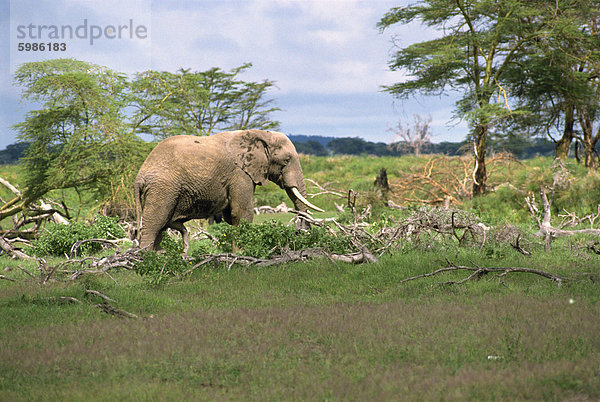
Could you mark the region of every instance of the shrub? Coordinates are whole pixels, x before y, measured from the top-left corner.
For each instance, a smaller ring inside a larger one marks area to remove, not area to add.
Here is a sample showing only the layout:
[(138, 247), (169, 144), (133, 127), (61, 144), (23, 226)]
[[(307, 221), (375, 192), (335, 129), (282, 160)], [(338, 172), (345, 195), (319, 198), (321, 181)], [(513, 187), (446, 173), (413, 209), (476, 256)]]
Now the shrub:
[[(524, 200), (527, 193), (509, 185), (502, 185), (497, 188), (496, 191), (488, 193), (484, 196), (476, 197), (470, 202), (471, 206), (472, 212), (481, 218), (481, 220), (489, 224), (503, 224), (507, 222), (511, 222), (521, 224), (530, 222), (531, 218)], [(470, 204), (466, 203), (467, 207)]]
[[(125, 232), (118, 222), (117, 218), (109, 217), (98, 215), (94, 220), (92, 224), (88, 224), (81, 222), (73, 222), (68, 225), (51, 223), (47, 226), (43, 235), (38, 239), (32, 242), (32, 253), (39, 256), (51, 255), (58, 256), (69, 254), (74, 244), (79, 241), (96, 238), (101, 239), (113, 239), (125, 237)], [(89, 242), (81, 245), (78, 249), (78, 253), (83, 254), (88, 254), (96, 252), (102, 248), (102, 244), (95, 242)]]
[(555, 198), (552, 206), (555, 216), (566, 211), (573, 212), (582, 217), (588, 214), (597, 213), (600, 199), (600, 174), (593, 172), (575, 180), (565, 189), (556, 192)]
[[(147, 283), (153, 286), (158, 286), (163, 284), (173, 277), (183, 274), (186, 270), (190, 268), (190, 264), (182, 258), (180, 252), (173, 250), (169, 250), (163, 253), (158, 253), (155, 251), (144, 252), (143, 260), (134, 265), (134, 269), (139, 275), (143, 276)], [(165, 244), (161, 241), (161, 245)]]
[(313, 226), (308, 231), (298, 231), (292, 226), (287, 226), (280, 222), (272, 221), (259, 224), (244, 222), (238, 226), (232, 226), (225, 224), (213, 225), (210, 229), (219, 240), (219, 250), (225, 252), (232, 252), (234, 243), (242, 254), (258, 258), (265, 258), (278, 253), (286, 249), (297, 250), (313, 247), (321, 247), (333, 253), (345, 253), (351, 246), (349, 239), (337, 237), (327, 232), (326, 228)]

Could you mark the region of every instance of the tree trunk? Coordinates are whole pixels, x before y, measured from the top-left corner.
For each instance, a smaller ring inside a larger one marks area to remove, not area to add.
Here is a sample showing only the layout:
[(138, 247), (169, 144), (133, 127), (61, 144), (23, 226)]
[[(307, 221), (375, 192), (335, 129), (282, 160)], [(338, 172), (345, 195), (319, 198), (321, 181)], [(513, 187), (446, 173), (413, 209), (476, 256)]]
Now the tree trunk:
[(473, 174), (473, 196), (481, 195), (485, 192), (487, 177), (485, 156), (486, 150), (486, 143), (488, 128), (488, 124), (478, 124), (474, 132), (474, 138), (475, 168)]
[(574, 107), (571, 105), (567, 105), (565, 111), (565, 124), (562, 138), (559, 139), (556, 144), (556, 157), (562, 160), (567, 160), (569, 151), (574, 135), (574, 125), (575, 121), (574, 116)]
[(578, 119), (583, 132), (583, 141), (585, 161), (585, 166), (591, 171), (597, 170), (597, 154), (595, 148), (596, 144), (600, 137), (600, 127), (594, 136), (593, 129), (593, 121), (589, 114), (589, 113), (578, 111)]
[(589, 170), (593, 171), (597, 170), (597, 158), (595, 152), (594, 146), (595, 144), (591, 141), (587, 141), (587, 138), (584, 144), (585, 161), (585, 165), (588, 169)]

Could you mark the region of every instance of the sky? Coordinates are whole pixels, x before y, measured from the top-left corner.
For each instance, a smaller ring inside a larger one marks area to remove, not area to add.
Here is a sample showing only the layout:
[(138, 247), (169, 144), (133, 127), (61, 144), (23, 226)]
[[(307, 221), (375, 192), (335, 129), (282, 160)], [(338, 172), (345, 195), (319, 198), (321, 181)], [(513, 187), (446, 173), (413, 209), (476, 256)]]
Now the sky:
[[(15, 142), (17, 133), (11, 126), (24, 120), (26, 112), (36, 106), (20, 102), (20, 89), (13, 86), (12, 73), (24, 62), (66, 57), (89, 61), (130, 75), (149, 69), (174, 72), (182, 67), (201, 72), (214, 67), (229, 70), (248, 62), (254, 65), (239, 78), (250, 81), (272, 80), (276, 86), (267, 94), (281, 110), (272, 114), (284, 133), (341, 137), (359, 137), (369, 141), (390, 143), (394, 138), (389, 129), (400, 121), (411, 124), (414, 114), (431, 115), (433, 142), (464, 140), (467, 131), (466, 124), (453, 118), (454, 99), (446, 96), (399, 100), (382, 91), (382, 86), (406, 80), (404, 72), (388, 70), (388, 62), (396, 47), (434, 38), (437, 32), (422, 26), (417, 22), (407, 26), (395, 26), (383, 32), (376, 27), (377, 22), (393, 7), (407, 5), (410, 1), (366, 0), (238, 0), (202, 1), (98, 0), (0, 0), (0, 149)], [(64, 44), (65, 49), (38, 51), (19, 50), (19, 44), (48, 43)]]

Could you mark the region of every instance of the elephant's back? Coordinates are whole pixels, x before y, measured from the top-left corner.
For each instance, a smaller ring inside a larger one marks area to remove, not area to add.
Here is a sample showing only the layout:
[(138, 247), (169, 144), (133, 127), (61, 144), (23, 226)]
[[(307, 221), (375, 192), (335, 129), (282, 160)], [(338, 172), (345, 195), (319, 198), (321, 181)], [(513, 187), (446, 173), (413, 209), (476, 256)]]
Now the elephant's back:
[(213, 136), (200, 137), (191, 135), (180, 135), (167, 138), (159, 143), (148, 156), (139, 171), (136, 180), (141, 185), (164, 185), (183, 190), (193, 182), (195, 187), (211, 187), (215, 181), (220, 182), (223, 177), (228, 177), (234, 167), (231, 152), (227, 151), (229, 146)]
[(210, 137), (203, 137), (191, 135), (179, 135), (175, 136), (169, 137), (159, 142), (149, 155), (147, 159), (159, 159), (165, 157), (169, 158), (175, 156), (187, 153), (189, 151), (198, 147), (209, 145), (212, 141), (209, 140)]
[(169, 137), (157, 144), (147, 157), (140, 171), (170, 169), (177, 166), (189, 164), (197, 158), (199, 154), (207, 155), (212, 153), (212, 155), (221, 153), (221, 147), (215, 146), (210, 137), (202, 137), (191, 135), (179, 135), (177, 136)]

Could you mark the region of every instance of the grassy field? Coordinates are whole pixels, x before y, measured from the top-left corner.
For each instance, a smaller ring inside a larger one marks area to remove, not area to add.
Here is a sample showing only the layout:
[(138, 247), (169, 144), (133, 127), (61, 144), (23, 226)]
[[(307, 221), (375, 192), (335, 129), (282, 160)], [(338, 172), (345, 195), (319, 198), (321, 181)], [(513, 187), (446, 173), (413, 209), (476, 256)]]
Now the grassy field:
[[(600, 257), (592, 251), (598, 239), (590, 235), (555, 239), (551, 252), (545, 252), (542, 241), (530, 235), (537, 229), (517, 207), (524, 208), (519, 198), (538, 174), (540, 183), (552, 178), (548, 161), (533, 161), (525, 167), (511, 172), (516, 189), (474, 201), (464, 199), (462, 207), (490, 217), (483, 222), (495, 226), (513, 221), (527, 234), (523, 243), (533, 255), (524, 256), (507, 243), (491, 238), (483, 245), (458, 246), (453, 240), (419, 244), (408, 240), (372, 264), (344, 264), (323, 259), (272, 267), (206, 266), (181, 279), (174, 279), (156, 286), (134, 271), (122, 270), (99, 275), (84, 275), (72, 282), (57, 274), (57, 280), (41, 285), (37, 263), (10, 260), (5, 256), (0, 257), (1, 274), (15, 281), (0, 279), (0, 400), (422, 400), (600, 400)], [(324, 184), (324, 169), (338, 173), (337, 187), (351, 186), (366, 193), (378, 169), (387, 164), (392, 184), (400, 179), (401, 167), (393, 167), (394, 158), (370, 160), (358, 158), (341, 159), (321, 158), (305, 165), (305, 174)], [(471, 272), (452, 272), (406, 282), (401, 280), (450, 265), (533, 268), (566, 278), (560, 285), (539, 275), (513, 272), (501, 277), (491, 274), (459, 284), (442, 284), (463, 279)], [(574, 166), (572, 187), (557, 193), (557, 199), (572, 200), (585, 194), (593, 204), (595, 190), (588, 188), (597, 178), (581, 174)], [(106, 313), (98, 306), (104, 300), (85, 291), (92, 289), (112, 298), (111, 306), (135, 314), (140, 318), (120, 318)], [(268, 188), (257, 198), (274, 199), (280, 195)], [(50, 266), (64, 260), (59, 257), (46, 257)], [(330, 206), (334, 200), (317, 198), (319, 205)], [(590, 206), (580, 212), (594, 212)]]
[[(58, 282), (42, 286), (31, 281), (0, 282), (0, 314), (4, 319), (0, 332), (0, 400), (50, 399), (55, 400), (174, 399), (356, 399), (361, 400), (430, 399), (596, 399), (600, 397), (600, 295), (597, 284), (575, 272), (585, 272), (600, 277), (600, 266), (597, 257), (575, 263), (566, 246), (534, 260), (510, 253), (503, 257), (459, 249), (445, 250), (457, 264), (469, 264), (475, 258), (480, 266), (529, 266), (578, 280), (558, 285), (542, 277), (515, 273), (501, 279), (491, 277), (459, 285), (438, 285), (444, 281), (465, 277), (457, 273), (399, 284), (401, 279), (448, 265), (438, 251), (413, 251), (390, 256), (372, 265), (349, 265), (322, 261), (265, 268), (205, 269), (187, 280), (151, 288), (134, 272), (123, 272), (66, 283)], [(103, 300), (85, 296), (85, 289), (95, 289), (114, 299), (118, 308), (137, 314), (139, 319), (116, 318), (105, 314), (96, 306)], [(61, 296), (75, 297), (83, 303), (59, 302)]]

